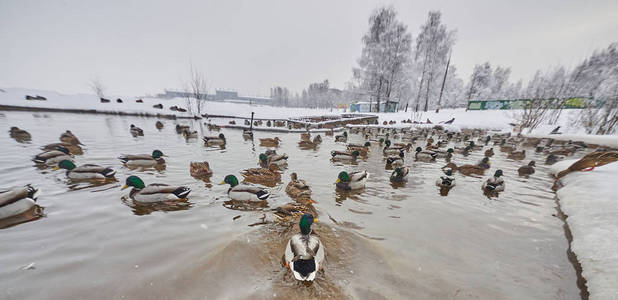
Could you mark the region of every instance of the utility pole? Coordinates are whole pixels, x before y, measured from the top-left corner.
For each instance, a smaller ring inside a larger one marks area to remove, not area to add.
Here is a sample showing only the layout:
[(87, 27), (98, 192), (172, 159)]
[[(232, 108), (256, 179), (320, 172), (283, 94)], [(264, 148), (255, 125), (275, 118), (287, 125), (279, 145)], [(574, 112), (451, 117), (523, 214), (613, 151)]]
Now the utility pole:
[(436, 113), (438, 113), (440, 109), (442, 94), (443, 96), (443, 91), (445, 86), (445, 82), (447, 77), (452, 51), (450, 51), (449, 54), (449, 58), (448, 58), (445, 71), (442, 84), (441, 89), (439, 96), (438, 104), (436, 109)]

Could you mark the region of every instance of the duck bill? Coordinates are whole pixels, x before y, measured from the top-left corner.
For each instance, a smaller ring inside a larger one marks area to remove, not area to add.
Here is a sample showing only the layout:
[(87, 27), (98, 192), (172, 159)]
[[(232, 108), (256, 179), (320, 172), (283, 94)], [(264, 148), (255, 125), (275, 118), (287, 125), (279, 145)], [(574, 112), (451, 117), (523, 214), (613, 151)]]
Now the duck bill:
[(226, 181), (222, 181), (218, 184), (221, 185), (227, 184), (224, 182)]
[(53, 166), (53, 171), (56, 171), (60, 169), (60, 167), (56, 166), (54, 168)]
[(335, 183), (340, 183), (342, 181), (339, 179), (337, 179)]
[(318, 218), (314, 218), (314, 221), (312, 222), (317, 223), (319, 222), (319, 219)]
[(128, 188), (129, 186), (125, 184), (121, 189), (122, 190), (124, 190)]

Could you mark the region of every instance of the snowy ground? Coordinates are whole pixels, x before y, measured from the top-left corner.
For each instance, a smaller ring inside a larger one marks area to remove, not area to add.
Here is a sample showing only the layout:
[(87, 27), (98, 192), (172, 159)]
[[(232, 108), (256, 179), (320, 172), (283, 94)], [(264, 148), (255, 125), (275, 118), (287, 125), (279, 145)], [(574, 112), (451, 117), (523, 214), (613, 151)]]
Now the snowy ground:
[[(616, 182), (618, 178), (618, 161), (587, 172), (573, 172), (560, 179), (563, 186), (557, 192), (562, 211), (568, 216), (566, 220), (573, 236), (572, 249), (576, 255), (583, 269), (582, 274), (586, 280), (591, 299), (618, 299), (618, 217), (618, 203)], [(556, 174), (570, 166), (576, 160), (560, 161), (552, 166), (552, 173)]]

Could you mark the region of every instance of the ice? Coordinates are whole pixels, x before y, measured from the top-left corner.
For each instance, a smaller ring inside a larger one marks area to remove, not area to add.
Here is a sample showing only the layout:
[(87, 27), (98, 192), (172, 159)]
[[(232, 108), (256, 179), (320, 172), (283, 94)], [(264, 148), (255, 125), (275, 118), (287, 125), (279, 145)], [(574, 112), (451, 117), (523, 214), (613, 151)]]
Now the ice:
[[(568, 216), (566, 221), (573, 235), (572, 248), (582, 267), (582, 276), (586, 278), (590, 299), (618, 299), (618, 217), (618, 188), (616, 184), (618, 177), (618, 163), (614, 162), (603, 166), (597, 167), (590, 171), (573, 172), (559, 179), (563, 186), (557, 192), (562, 211)], [(556, 174), (577, 160), (566, 160), (557, 163), (551, 167), (551, 172)]]

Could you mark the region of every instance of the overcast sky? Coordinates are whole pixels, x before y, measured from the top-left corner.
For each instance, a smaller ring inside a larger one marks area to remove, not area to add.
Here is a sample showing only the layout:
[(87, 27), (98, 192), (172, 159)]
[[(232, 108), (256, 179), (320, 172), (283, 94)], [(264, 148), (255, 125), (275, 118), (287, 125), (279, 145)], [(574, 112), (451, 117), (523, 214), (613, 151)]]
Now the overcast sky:
[(177, 89), (182, 87), (188, 76), (190, 63), (202, 70), (207, 75), (211, 89), (232, 89), (248, 95), (268, 95), (271, 87), (281, 85), (298, 92), (310, 83), (328, 79), (334, 87), (343, 88), (361, 51), (361, 37), (368, 27), (368, 15), (380, 5), (393, 5), (415, 39), (430, 10), (442, 10), (444, 24), (458, 32), (452, 60), (457, 67), (459, 75), (467, 81), (474, 64), (486, 61), (512, 67), (512, 77), (527, 79), (538, 69), (546, 69), (559, 64), (572, 66), (599, 48), (603, 48), (618, 40), (618, 1), (553, 0), (549, 1), (531, 0), (503, 1), (498, 0), (410, 1), (263, 1), (158, 1), (148, 0), (124, 1), (40, 0), (0, 0), (0, 87), (22, 87), (53, 90), (67, 93), (90, 92), (89, 81), (97, 76), (110, 94), (135, 95), (161, 92), (164, 88)]

